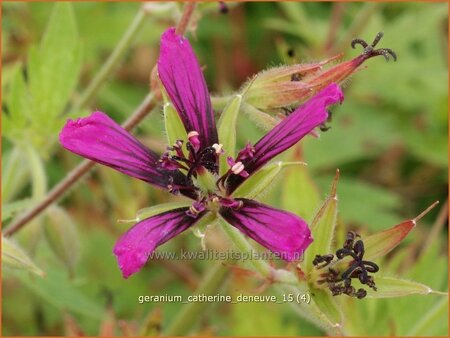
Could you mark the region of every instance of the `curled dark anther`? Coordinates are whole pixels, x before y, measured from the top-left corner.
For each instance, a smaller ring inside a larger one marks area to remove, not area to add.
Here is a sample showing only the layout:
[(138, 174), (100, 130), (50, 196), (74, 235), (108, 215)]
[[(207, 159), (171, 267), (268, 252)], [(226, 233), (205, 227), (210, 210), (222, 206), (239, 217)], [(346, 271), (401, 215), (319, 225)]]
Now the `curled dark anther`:
[[(360, 299), (367, 295), (367, 291), (362, 288), (356, 290), (352, 283), (352, 279), (358, 279), (362, 284), (366, 285), (376, 291), (377, 290), (374, 279), (369, 273), (376, 273), (379, 269), (378, 265), (370, 261), (363, 260), (365, 252), (364, 243), (362, 239), (354, 240), (361, 237), (356, 232), (350, 231), (347, 235), (343, 247), (336, 251), (336, 255), (337, 261), (341, 260), (347, 257), (352, 257), (346, 270), (341, 272), (331, 267), (328, 268), (328, 273), (320, 275), (320, 279), (319, 284), (327, 283), (329, 289), (334, 296), (343, 294)], [(318, 255), (314, 258), (313, 263), (316, 267), (316, 269), (320, 269), (332, 263), (334, 257), (331, 253), (327, 255)]]
[(380, 55), (383, 55), (387, 62), (388, 60), (389, 62), (389, 56), (391, 56), (395, 62), (397, 60), (397, 56), (395, 52), (391, 49), (389, 48), (385, 48), (375, 49), (376, 46), (383, 36), (383, 32), (379, 32), (376, 36), (371, 45), (368, 44), (365, 40), (358, 38), (352, 40), (351, 43), (352, 48), (354, 49), (358, 44), (362, 46), (364, 50), (363, 51), (363, 55), (367, 58), (369, 58)]
[[(312, 263), (315, 266), (319, 269), (324, 267), (326, 266), (333, 260), (334, 256), (335, 255), (329, 254), (321, 256), (320, 255), (316, 255)], [(322, 263), (324, 264), (320, 265), (318, 264)]]
[(360, 237), (360, 235), (353, 231), (349, 231), (347, 234), (346, 240), (345, 241), (343, 247), (344, 248), (351, 250), (353, 247), (353, 245), (355, 238)]

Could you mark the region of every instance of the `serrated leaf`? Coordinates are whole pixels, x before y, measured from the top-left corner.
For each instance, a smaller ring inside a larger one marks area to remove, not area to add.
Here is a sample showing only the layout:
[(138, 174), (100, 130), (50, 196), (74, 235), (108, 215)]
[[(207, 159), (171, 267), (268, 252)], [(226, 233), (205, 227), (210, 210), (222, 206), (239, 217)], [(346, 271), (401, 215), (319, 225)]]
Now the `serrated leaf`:
[(222, 144), (225, 151), (226, 156), (220, 156), (220, 176), (226, 173), (228, 169), (226, 158), (228, 156), (235, 158), (236, 136), (236, 125), (237, 117), (239, 112), (242, 99), (242, 95), (236, 95), (228, 104), (224, 109), (222, 113), (218, 122), (218, 135), (220, 144)]
[(79, 258), (80, 252), (80, 242), (76, 226), (71, 218), (65, 210), (53, 204), (48, 210), (46, 216), (46, 221), (44, 225), (44, 232), (50, 247), (55, 254), (64, 264), (68, 269), (70, 273), (72, 273)]
[(334, 324), (334, 326), (338, 326), (342, 325), (342, 313), (338, 306), (338, 305), (333, 297), (329, 292), (325, 290), (315, 289), (311, 289), (311, 296), (313, 300), (322, 313), (328, 318), (330, 322)]
[(313, 241), (304, 254), (304, 261), (303, 263), (306, 273), (310, 272), (313, 267), (312, 261), (316, 255), (323, 255), (331, 252), (331, 246), (337, 219), (337, 213), (338, 201), (336, 193), (336, 190), (339, 177), (339, 172), (337, 169), (335, 178), (332, 185), (330, 194), (317, 213), (310, 225)]
[(243, 197), (252, 199), (256, 198), (264, 192), (273, 182), (277, 177), (283, 168), (291, 166), (302, 166), (306, 164), (302, 162), (284, 162), (280, 161), (278, 162), (272, 163), (265, 166), (252, 175), (239, 186), (233, 194), (234, 197)]
[(421, 295), (438, 294), (443, 295), (447, 295), (447, 293), (440, 292), (432, 290), (429, 286), (413, 281), (389, 277), (375, 276), (374, 278), (376, 283), (377, 291), (371, 289), (367, 289), (367, 297), (374, 298), (385, 298), (400, 297), (417, 294)]
[(40, 45), (30, 48), (27, 67), (29, 91), (33, 101), (29, 109), (33, 127), (39, 133), (36, 145), (48, 141), (47, 133), (55, 131), (59, 128), (62, 121), (56, 118), (64, 109), (76, 85), (81, 67), (81, 47), (72, 6), (70, 2), (55, 3), (44, 35)]
[(183, 140), (183, 141), (187, 140), (187, 135), (185, 129), (181, 120), (178, 113), (174, 107), (171, 102), (166, 102), (163, 108), (164, 118), (168, 145), (171, 146), (178, 140)]
[(40, 276), (44, 276), (44, 272), (39, 268), (36, 265), (28, 256), (23, 249), (18, 246), (18, 245), (2, 235), (2, 266), (8, 268), (24, 270), (31, 272)]
[(1, 214), (1, 218), (2, 222), (9, 219), (10, 218), (23, 209), (28, 207), (30, 203), (30, 199), (22, 199), (24, 200), (20, 200), (2, 205)]

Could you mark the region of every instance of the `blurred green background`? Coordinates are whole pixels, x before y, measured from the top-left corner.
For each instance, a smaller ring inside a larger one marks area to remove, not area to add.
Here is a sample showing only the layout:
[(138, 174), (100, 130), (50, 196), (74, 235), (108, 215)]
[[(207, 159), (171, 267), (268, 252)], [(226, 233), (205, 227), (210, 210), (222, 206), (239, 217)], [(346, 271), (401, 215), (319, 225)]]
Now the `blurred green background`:
[[(358, 37), (371, 41), (378, 31), (386, 33), (379, 46), (395, 49), (399, 61), (386, 63), (382, 57), (369, 60), (344, 86), (346, 98), (342, 106), (334, 107), (331, 128), (318, 139), (310, 137), (283, 157), (290, 160), (300, 150), (309, 167), (302, 174), (290, 169), (264, 198), (264, 202), (296, 212), (309, 221), (327, 193), (337, 167), (342, 172), (338, 188), (341, 235), (347, 229), (357, 229), (362, 235), (382, 230), (415, 216), (437, 199), (442, 203), (422, 220), (401, 246), (380, 263), (382, 269), (392, 275), (410, 278), (442, 291), (447, 290), (448, 278), (446, 201), (448, 189), (448, 12), (447, 3), (245, 3), (230, 5), (228, 14), (220, 14), (218, 2), (198, 6), (194, 19), (196, 28), (190, 39), (202, 65), (210, 91), (217, 96), (234, 93), (253, 74), (276, 65), (318, 61), (341, 52), (349, 59), (361, 52), (350, 48), (351, 38)], [(81, 95), (111, 53), (141, 7), (140, 3), (36, 3), (2, 2), (2, 223), (5, 230), (11, 220), (39, 200), (81, 160), (58, 145), (57, 135), (68, 117), (83, 116), (96, 109), (102, 110), (117, 121), (125, 120), (149, 91), (149, 74), (158, 56), (160, 35), (167, 27), (175, 24), (183, 6), (172, 2), (166, 11), (149, 8), (142, 26), (116, 67), (87, 104), (77, 107)], [(45, 279), (25, 272), (4, 269), (2, 275), (2, 334), (6, 336), (20, 335), (109, 334), (157, 334), (171, 323), (184, 306), (176, 303), (138, 304), (137, 296), (157, 294), (190, 295), (214, 262), (153, 260), (139, 273), (128, 280), (122, 279), (112, 252), (113, 243), (131, 224), (118, 224), (117, 219), (132, 219), (138, 209), (172, 200), (169, 194), (103, 167), (99, 167), (67, 193), (66, 198), (12, 237), (45, 273)], [(347, 316), (348, 335), (448, 335), (448, 298), (435, 296), (410, 296), (400, 299), (342, 299), (342, 307)], [(297, 316), (289, 306), (257, 303), (231, 305), (218, 303), (206, 308), (187, 334), (244, 335), (323, 335), (322, 331)], [(158, 106), (135, 132), (144, 143), (161, 151), (165, 146), (161, 110)], [(249, 292), (262, 283), (237, 269), (231, 269), (219, 291), (223, 294)], [(239, 143), (254, 142), (264, 133), (244, 116), (240, 116), (238, 127)], [(163, 250), (200, 250), (199, 239), (187, 232), (163, 246)], [(213, 249), (216, 245), (212, 234), (209, 244)], [(305, 175), (313, 181), (305, 185)]]

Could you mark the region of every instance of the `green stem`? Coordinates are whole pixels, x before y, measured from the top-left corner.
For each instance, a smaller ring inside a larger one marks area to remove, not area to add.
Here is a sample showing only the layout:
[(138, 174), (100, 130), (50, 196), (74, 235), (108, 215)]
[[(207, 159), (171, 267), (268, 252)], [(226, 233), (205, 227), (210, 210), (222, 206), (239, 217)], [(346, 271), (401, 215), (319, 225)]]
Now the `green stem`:
[(141, 8), (136, 15), (123, 36), (99, 71), (86, 88), (79, 98), (74, 104), (71, 110), (72, 112), (76, 112), (88, 104), (97, 93), (103, 83), (112, 73), (121, 60), (123, 56), (128, 49), (134, 38), (139, 30), (143, 25), (146, 16), (145, 11)]
[[(169, 327), (163, 332), (163, 335), (168, 336), (178, 336), (187, 335), (195, 324), (198, 322), (198, 319), (205, 310), (211, 303), (207, 302), (191, 302), (184, 306), (175, 319), (171, 323)], [(229, 270), (222, 261), (217, 261), (212, 267), (202, 281), (194, 294), (196, 295), (200, 294), (211, 295), (215, 294), (219, 289), (225, 280)]]

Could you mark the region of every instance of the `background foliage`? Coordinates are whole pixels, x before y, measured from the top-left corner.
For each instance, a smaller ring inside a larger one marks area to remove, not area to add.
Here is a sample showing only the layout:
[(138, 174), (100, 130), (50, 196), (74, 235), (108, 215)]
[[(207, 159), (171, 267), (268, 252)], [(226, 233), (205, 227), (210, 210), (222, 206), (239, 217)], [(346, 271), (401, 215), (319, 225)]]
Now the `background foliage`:
[[(235, 92), (253, 73), (279, 64), (320, 60), (340, 52), (348, 59), (359, 54), (348, 47), (353, 36), (371, 40), (380, 29), (386, 34), (379, 45), (394, 49), (399, 57), (398, 63), (385, 63), (382, 58), (373, 59), (345, 85), (346, 100), (344, 106), (334, 108), (332, 128), (318, 139), (309, 138), (284, 158), (289, 159), (300, 155), (309, 163), (306, 169), (288, 168), (283, 177), (264, 198), (265, 202), (294, 211), (309, 221), (328, 191), (336, 167), (341, 171), (338, 193), (340, 202), (338, 234), (343, 235), (346, 229), (357, 229), (362, 235), (383, 229), (415, 216), (435, 200), (446, 201), (448, 185), (447, 4), (443, 3), (246, 3), (231, 7), (228, 15), (220, 14), (218, 4), (203, 5), (196, 15), (198, 27), (191, 40), (205, 71), (210, 90), (218, 95)], [(175, 3), (168, 13), (149, 13), (117, 69), (112, 72), (92, 100), (80, 106), (80, 97), (141, 7), (138, 3), (2, 3), (2, 220), (4, 228), (18, 214), (43, 197), (80, 159), (61, 149), (56, 136), (68, 117), (83, 116), (96, 108), (106, 112), (117, 121), (125, 120), (149, 90), (149, 74), (157, 58), (160, 33), (174, 23), (181, 8)], [(130, 280), (123, 280), (111, 251), (115, 240), (130, 226), (116, 220), (133, 218), (138, 209), (171, 200), (168, 195), (106, 168), (98, 167), (89, 177), (69, 191), (66, 198), (14, 236), (14, 241), (22, 247), (45, 274), (45, 278), (25, 272), (4, 269), (3, 274), (3, 335), (59, 335), (83, 332), (87, 334), (158, 334), (179, 312), (182, 306), (176, 303), (138, 304), (137, 296), (156, 294), (190, 295), (213, 263), (206, 261), (153, 261)], [(348, 335), (448, 335), (448, 298), (433, 296), (410, 296), (400, 299), (342, 299)], [(321, 335), (321, 331), (300, 318), (287, 306), (262, 303), (235, 304), (213, 304), (196, 322), (192, 332), (199, 334), (237, 335)], [(439, 209), (425, 217), (402, 245), (379, 265), (391, 274), (413, 279), (443, 291), (448, 288), (447, 229), (442, 229), (446, 219), (437, 220)], [(144, 143), (160, 150), (164, 149), (163, 122), (159, 106), (139, 127), (137, 134)], [(254, 290), (261, 282), (236, 269), (232, 270), (219, 292), (234, 294)], [(256, 140), (263, 133), (242, 114), (238, 124), (238, 144)], [(200, 250), (199, 239), (187, 233), (164, 245), (163, 250)], [(207, 243), (213, 248), (218, 245), (212, 232)]]

